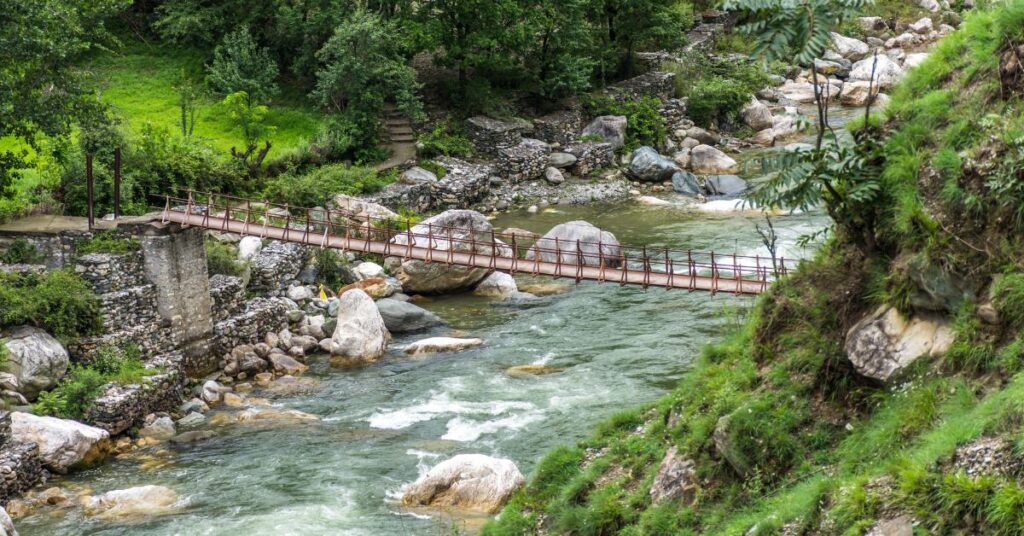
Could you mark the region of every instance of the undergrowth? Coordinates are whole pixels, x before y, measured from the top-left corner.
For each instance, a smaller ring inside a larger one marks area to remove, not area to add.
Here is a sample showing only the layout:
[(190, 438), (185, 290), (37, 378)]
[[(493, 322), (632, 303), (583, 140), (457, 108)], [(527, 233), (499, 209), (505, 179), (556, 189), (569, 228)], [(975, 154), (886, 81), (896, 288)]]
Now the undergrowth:
[(149, 369), (143, 365), (140, 352), (137, 346), (130, 344), (122, 348), (114, 346), (106, 346), (99, 349), (92, 362), (86, 365), (74, 364), (56, 388), (40, 394), (32, 409), (38, 414), (49, 415), (71, 419), (81, 419), (85, 416), (97, 397), (102, 394), (104, 386), (111, 382), (125, 385), (143, 383), (147, 377), (159, 373), (159, 370)]

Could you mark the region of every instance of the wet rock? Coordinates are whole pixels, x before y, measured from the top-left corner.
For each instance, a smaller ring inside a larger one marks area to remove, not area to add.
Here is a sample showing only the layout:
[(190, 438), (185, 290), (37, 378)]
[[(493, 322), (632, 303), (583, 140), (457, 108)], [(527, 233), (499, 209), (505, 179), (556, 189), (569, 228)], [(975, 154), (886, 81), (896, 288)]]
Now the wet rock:
[(402, 503), (408, 506), (423, 506), (437, 508), (452, 508), (491, 513), (497, 512), (514, 492), (524, 484), (525, 479), (512, 461), (476, 454), (464, 454), (456, 456), (437, 465), (421, 478), (407, 487), (402, 498)]
[(0, 334), (0, 338), (4, 338), (8, 353), (7, 361), (3, 364), (4, 371), (14, 375), (18, 381), (19, 392), (29, 401), (35, 400), (39, 392), (54, 387), (67, 371), (69, 363), (68, 351), (53, 337), (44, 331), (30, 326), (20, 326)]
[(502, 272), (494, 272), (478, 283), (474, 290), (475, 295), (490, 297), (497, 297), (501, 298), (510, 296), (518, 291), (515, 279), (509, 274)]
[[(433, 235), (433, 250), (441, 252), (451, 250), (468, 254), (475, 250), (476, 254), (489, 255), (493, 252), (492, 238), (494, 229), (485, 216), (477, 212), (466, 210), (449, 210), (423, 221), (412, 228), (414, 245), (426, 246), (428, 234)], [(434, 294), (455, 291), (472, 287), (490, 273), (487, 269), (458, 266), (449, 266), (445, 263), (428, 263), (417, 260), (409, 260), (401, 263), (397, 274), (405, 293)], [(409, 239), (406, 234), (399, 234), (391, 242), (397, 246), (406, 245)], [(499, 245), (497, 253), (503, 256), (511, 256), (511, 248)], [(452, 229), (451, 242), (447, 238), (448, 228)]]
[(331, 355), (352, 362), (372, 362), (384, 354), (391, 337), (375, 304), (368, 294), (360, 290), (351, 290), (341, 295), (338, 322), (332, 338)]
[(186, 415), (177, 421), (178, 426), (185, 428), (193, 428), (205, 424), (207, 420), (203, 414), (196, 412), (191, 412)]
[(691, 168), (694, 173), (703, 174), (725, 174), (734, 173), (738, 170), (738, 165), (736, 161), (721, 151), (708, 145), (701, 145), (692, 149), (691, 154)]
[(225, 386), (213, 380), (209, 380), (203, 384), (201, 391), (200, 398), (208, 404), (214, 404), (220, 402), (224, 393), (230, 392), (231, 388)]
[(177, 493), (167, 487), (154, 485), (148, 485), (120, 490), (115, 490), (96, 496), (87, 496), (82, 499), (82, 505), (84, 513), (89, 516), (105, 518), (147, 517), (175, 512), (184, 506), (184, 502), (179, 498)]
[(225, 393), (223, 399), (224, 404), (229, 407), (235, 407), (233, 408), (243, 407), (246, 405), (245, 398), (241, 395), (231, 392), (233, 393)]
[(604, 142), (610, 144), (613, 151), (622, 148), (625, 144), (625, 138), (627, 126), (627, 118), (624, 116), (599, 116), (583, 129), (582, 136), (600, 136)]
[(709, 195), (722, 196), (736, 196), (744, 192), (748, 189), (748, 185), (746, 181), (735, 175), (712, 175), (705, 178), (705, 186)]
[[(781, 86), (778, 90), (784, 98), (797, 103), (813, 103), (815, 99), (814, 83), (803, 81), (792, 81)], [(819, 83), (823, 92), (828, 93), (831, 99), (839, 95), (841, 88), (835, 85), (829, 84), (823, 81)]]
[(681, 170), (672, 159), (662, 156), (654, 149), (650, 147), (641, 147), (633, 152), (627, 172), (630, 177), (636, 180), (647, 182), (662, 182), (670, 179), (673, 175)]
[[(527, 253), (526, 260), (533, 260), (538, 254), (543, 262), (554, 262), (560, 258), (561, 262), (567, 264), (581, 264), (589, 266), (600, 266), (602, 257), (606, 267), (617, 267), (619, 263), (618, 258), (621, 254), (620, 244), (614, 235), (584, 221), (573, 221), (557, 225), (540, 238)], [(577, 242), (579, 246), (579, 254), (577, 250)]]
[(39, 448), (39, 454), (45, 466), (54, 472), (65, 473), (72, 467), (91, 463), (100, 459), (105, 455), (108, 445), (109, 434), (104, 430), (73, 421), (51, 417), (39, 416), (14, 411), (11, 415), (11, 438), (18, 443), (36, 443)]
[(860, 107), (867, 104), (870, 87), (871, 95), (877, 95), (882, 89), (868, 81), (851, 81), (844, 84), (843, 90), (840, 97), (840, 101), (843, 105)]
[(376, 263), (370, 262), (362, 262), (353, 269), (360, 280), (374, 278), (382, 278), (386, 275), (383, 267)]
[(537, 376), (557, 373), (564, 370), (560, 368), (544, 365), (532, 365), (521, 365), (511, 367), (505, 370), (506, 374), (513, 377), (530, 376)]
[(896, 309), (883, 306), (854, 325), (847, 333), (844, 349), (852, 364), (862, 375), (884, 382), (896, 378), (919, 357), (926, 356), (936, 357), (944, 354), (952, 343), (953, 335), (948, 320), (937, 316), (919, 316), (908, 320)]
[(672, 446), (663, 458), (649, 492), (652, 504), (657, 504), (669, 501), (681, 501), (683, 505), (689, 506), (693, 504), (699, 487), (695, 471), (695, 464), (693, 460), (681, 457), (678, 453), (676, 446)]
[(420, 331), (443, 324), (442, 320), (433, 313), (413, 304), (388, 298), (376, 301), (376, 305), (388, 331), (392, 333), (404, 333)]
[(138, 431), (138, 437), (155, 439), (161, 441), (167, 440), (174, 436), (176, 432), (173, 420), (168, 416), (155, 417), (151, 415), (152, 418), (147, 418), (147, 423)]
[(641, 196), (637, 198), (637, 202), (643, 205), (652, 206), (670, 206), (673, 204), (670, 202), (656, 197), (650, 196)]
[(275, 371), (285, 374), (292, 375), (297, 375), (306, 371), (308, 367), (289, 356), (281, 354), (274, 354), (270, 356), (270, 361)]
[(410, 343), (405, 349), (405, 353), (411, 355), (420, 355), (432, 353), (451, 352), (456, 352), (483, 345), (483, 340), (476, 338), (471, 338), (467, 339), (447, 337), (434, 337)]
[(694, 174), (687, 171), (683, 171), (672, 176), (672, 187), (675, 192), (692, 197), (696, 197), (705, 194), (698, 179)]
[(209, 431), (186, 431), (175, 436), (170, 439), (171, 443), (182, 445), (194, 443), (206, 440), (212, 438), (215, 434)]
[(0, 507), (0, 536), (18, 536), (18, 533), (15, 528), (12, 520), (6, 509)]
[(209, 406), (203, 401), (197, 398), (193, 398), (179, 406), (179, 411), (186, 414), (192, 412), (205, 413), (209, 410)]
[(238, 414), (238, 422), (243, 423), (255, 423), (259, 422), (270, 423), (276, 422), (281, 423), (303, 423), (319, 421), (319, 417), (302, 411), (291, 409), (265, 408), (252, 408), (243, 411)]

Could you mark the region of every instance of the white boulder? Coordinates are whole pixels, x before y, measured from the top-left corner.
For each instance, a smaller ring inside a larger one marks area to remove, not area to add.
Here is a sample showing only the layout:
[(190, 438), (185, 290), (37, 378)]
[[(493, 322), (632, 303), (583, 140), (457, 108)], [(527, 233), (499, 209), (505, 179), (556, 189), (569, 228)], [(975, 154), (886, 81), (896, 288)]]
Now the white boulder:
[(934, 30), (934, 26), (932, 20), (928, 17), (924, 17), (913, 23), (909, 24), (909, 29), (917, 34), (926, 35), (930, 33)]
[(773, 118), (769, 107), (755, 98), (752, 98), (751, 103), (744, 108), (741, 113), (744, 123), (756, 131), (759, 131), (773, 126)]
[(735, 173), (738, 169), (738, 164), (735, 160), (716, 148), (706, 145), (700, 145), (692, 149), (690, 165), (692, 172), (700, 174), (726, 174)]
[(386, 275), (383, 267), (376, 263), (367, 261), (363, 261), (354, 268), (354, 272), (356, 273), (360, 280), (379, 277), (383, 277)]
[(110, 436), (107, 431), (74, 421), (45, 416), (38, 416), (21, 412), (12, 412), (11, 417), (11, 439), (21, 443), (36, 443), (39, 447), (40, 457), (49, 470), (65, 474), (69, 468), (81, 464), (86, 464), (100, 459), (105, 453), (104, 449)]
[(3, 367), (4, 371), (13, 374), (17, 379), (21, 394), (31, 401), (42, 391), (54, 387), (67, 371), (69, 364), (69, 356), (67, 350), (53, 337), (44, 331), (30, 326), (21, 326), (12, 329), (1, 337), (6, 345), (9, 355)]
[(132, 517), (146, 517), (174, 512), (183, 507), (184, 503), (175, 491), (167, 487), (154, 485), (148, 485), (125, 489), (110, 491), (100, 495), (83, 497), (82, 502), (83, 511), (88, 515), (106, 519)]
[(589, 266), (600, 266), (603, 258), (606, 267), (617, 267), (620, 263), (621, 247), (615, 236), (609, 232), (602, 230), (587, 222), (578, 220), (557, 225), (540, 238), (527, 253), (526, 260), (533, 260), (539, 255), (542, 262), (554, 262), (560, 258), (561, 262), (567, 264), (581, 264)]
[(908, 319), (894, 308), (883, 306), (861, 320), (848, 331), (844, 346), (848, 357), (858, 372), (865, 376), (884, 382), (896, 377), (921, 356), (937, 357), (943, 355), (952, 344), (953, 334), (948, 321), (939, 317), (921, 316)]
[(508, 297), (519, 291), (515, 280), (510, 274), (502, 272), (494, 272), (478, 283), (473, 293), (480, 296), (495, 297)]
[(432, 337), (414, 342), (408, 345), (405, 349), (405, 353), (411, 355), (420, 355), (433, 353), (456, 352), (483, 345), (484, 340), (477, 338)]
[(251, 236), (242, 237), (238, 244), (238, 253), (237, 257), (239, 261), (249, 261), (255, 258), (260, 252), (263, 246), (262, 241), (259, 237)]
[(402, 502), (408, 506), (424, 506), (438, 508), (452, 508), (477, 511), (491, 514), (498, 512), (511, 495), (525, 483), (524, 477), (512, 461), (478, 454), (462, 454), (454, 457), (439, 464), (431, 469), (421, 478), (407, 487), (403, 493)]
[(353, 289), (341, 294), (336, 328), (332, 337), (331, 354), (346, 361), (357, 362), (372, 362), (384, 354), (391, 337), (373, 299), (365, 292), (359, 289)]
[[(880, 54), (877, 58), (877, 66), (874, 66), (874, 73), (875, 78), (874, 83), (882, 89), (892, 88), (901, 79), (904, 73), (903, 69), (894, 61), (887, 56)], [(853, 66), (849, 78), (851, 80), (870, 81), (872, 77), (872, 69), (876, 58), (872, 57), (856, 62)]]
[(870, 48), (868, 44), (854, 38), (846, 37), (832, 31), (831, 35), (834, 47), (837, 53), (843, 57), (852, 61), (856, 61), (862, 59), (870, 53)]

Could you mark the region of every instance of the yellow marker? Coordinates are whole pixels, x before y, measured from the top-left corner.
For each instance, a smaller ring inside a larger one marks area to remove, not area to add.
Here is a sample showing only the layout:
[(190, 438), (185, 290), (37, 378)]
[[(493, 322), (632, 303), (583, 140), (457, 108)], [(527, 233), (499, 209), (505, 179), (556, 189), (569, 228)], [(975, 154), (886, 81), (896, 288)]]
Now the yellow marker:
[(324, 285), (320, 285), (319, 290), (319, 298), (322, 300), (326, 301), (328, 298), (323, 286)]

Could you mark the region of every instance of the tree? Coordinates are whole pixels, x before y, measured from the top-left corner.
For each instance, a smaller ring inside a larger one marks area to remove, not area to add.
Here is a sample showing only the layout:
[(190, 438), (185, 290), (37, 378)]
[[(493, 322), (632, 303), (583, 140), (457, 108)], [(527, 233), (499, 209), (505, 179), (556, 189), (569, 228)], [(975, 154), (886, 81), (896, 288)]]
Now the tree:
[(665, 48), (675, 48), (685, 43), (685, 29), (689, 22), (682, 12), (674, 8), (673, 3), (662, 0), (592, 0), (590, 17), (599, 34), (599, 41), (610, 56), (605, 57), (602, 67), (602, 74), (606, 75), (609, 70), (625, 76), (631, 76), (635, 70), (635, 54), (646, 47)]
[[(873, 0), (725, 0), (724, 7), (741, 12), (747, 22), (739, 30), (755, 37), (758, 43), (755, 54), (770, 60), (787, 56), (810, 65), (818, 115), (816, 143), (814, 149), (780, 153), (763, 160), (766, 170), (774, 175), (754, 191), (747, 200), (758, 206), (808, 210), (824, 205), (836, 228), (847, 240), (871, 254), (877, 249), (877, 224), (882, 210), (880, 176), (884, 161), (883, 150), (870, 121), (871, 98), (866, 106), (864, 127), (854, 134), (855, 142), (852, 146), (841, 142), (828, 125), (828, 88), (819, 82), (814, 62), (825, 50), (831, 41), (831, 32), (848, 17)], [(825, 144), (826, 132), (832, 132), (831, 140)]]
[(215, 49), (213, 62), (208, 67), (207, 81), (216, 92), (226, 95), (245, 93), (248, 106), (253, 107), (256, 103), (265, 104), (278, 93), (277, 79), (279, 72), (277, 64), (271, 57), (267, 48), (260, 48), (247, 29), (241, 27), (235, 31), (226, 35), (220, 45)]
[(434, 47), (438, 49), (437, 62), (441, 65), (456, 68), (460, 85), (464, 91), (471, 71), (480, 66), (493, 66), (498, 62), (511, 60), (501, 46), (514, 36), (511, 29), (519, 27), (521, 11), (515, 0), (425, 0), (420, 7), (418, 14), (425, 27)]
[[(86, 53), (115, 42), (104, 26), (104, 20), (130, 5), (129, 0), (84, 0), (73, 2), (58, 0), (8, 0), (4, 4), (0, 33), (0, 49), (3, 55), (0, 78), (0, 138), (9, 137), (37, 151), (44, 150), (39, 136), (62, 139), (69, 136), (75, 124), (81, 120), (100, 117), (104, 108), (97, 98), (86, 73), (75, 66)], [(17, 169), (25, 167), (26, 151), (0, 150), (0, 195), (8, 195)]]
[(183, 69), (180, 74), (175, 89), (178, 93), (179, 100), (180, 120), (180, 125), (182, 136), (186, 138), (190, 137), (193, 133), (197, 119), (198, 109), (198, 104), (201, 94), (201, 90), (196, 83)]
[[(270, 150), (272, 143), (267, 139), (276, 129), (266, 124), (267, 106), (263, 105), (250, 105), (252, 99), (243, 91), (230, 94), (224, 99), (222, 104), (225, 108), (229, 118), (241, 133), (245, 144), (245, 149), (240, 151), (235, 147), (231, 147), (231, 155), (247, 165), (251, 178), (259, 175), (262, 168), (262, 164)], [(266, 144), (256, 152), (261, 141)]]
[(513, 32), (522, 38), (523, 43), (517, 49), (524, 62), (526, 70), (532, 80), (533, 91), (543, 98), (552, 100), (581, 93), (589, 89), (597, 62), (588, 55), (591, 49), (591, 35), (585, 16), (586, 0), (565, 0), (557, 4), (548, 0), (530, 0), (524, 3), (522, 25), (523, 31)]

